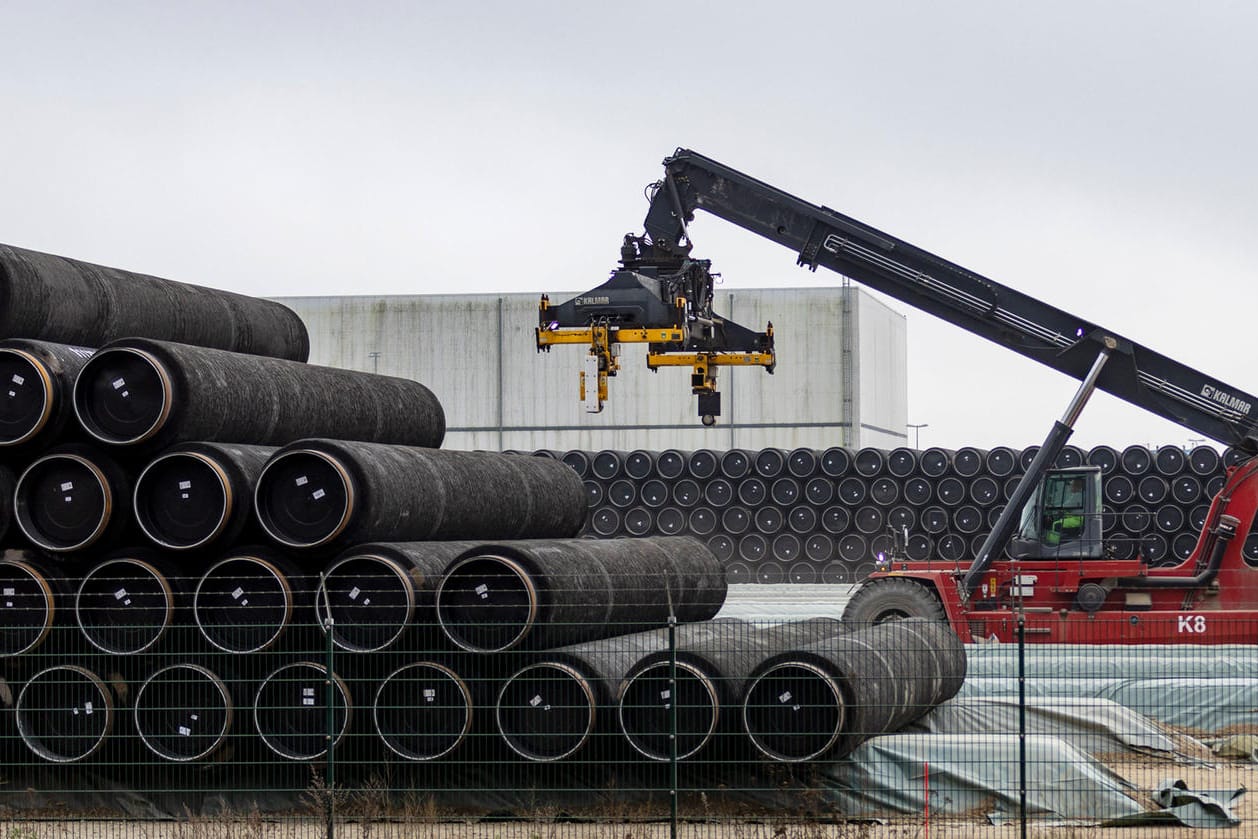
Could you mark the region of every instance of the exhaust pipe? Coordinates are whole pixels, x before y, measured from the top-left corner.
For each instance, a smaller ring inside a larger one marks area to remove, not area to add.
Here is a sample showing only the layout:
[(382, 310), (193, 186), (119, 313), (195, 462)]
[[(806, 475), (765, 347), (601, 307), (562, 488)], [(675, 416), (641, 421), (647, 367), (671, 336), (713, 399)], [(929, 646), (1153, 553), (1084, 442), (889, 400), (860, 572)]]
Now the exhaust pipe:
[(305, 439), (281, 448), (262, 469), (255, 493), (255, 508), (262, 528), (272, 540), (291, 548), (324, 548), (367, 541), (396, 542), (468, 538), (507, 539), (574, 537), (586, 519), (586, 497), (581, 478), (560, 461), (495, 453), (440, 450), (326, 439)]
[(382, 681), (376, 693), (373, 705), (373, 724), (378, 735), (391, 752), (409, 761), (429, 761), (439, 759), (453, 752), (469, 734), (472, 725), (473, 699), (467, 683), (454, 671), (442, 664), (432, 661), (422, 661), (397, 669)]
[[(349, 692), (341, 678), (318, 663), (304, 661), (282, 666), (267, 676), (259, 687), (253, 711), (254, 726), (266, 747), (279, 756), (292, 761), (309, 761), (323, 757), (329, 750), (329, 726), (335, 733), (331, 741), (331, 749), (338, 745), (348, 729), (352, 708)], [(331, 709), (329, 709), (329, 686), (331, 690)]]
[(99, 750), (111, 733), (114, 724), (115, 704), (112, 692), (94, 672), (78, 666), (58, 665), (41, 671), (30, 678), (20, 691), (15, 706), (15, 719), (19, 735), (28, 748), (41, 759), (54, 763), (70, 763), (86, 760)]
[(137, 522), (145, 536), (157, 546), (171, 550), (189, 550), (236, 542), (252, 516), (253, 491), (263, 466), (276, 450), (272, 447), (207, 443), (191, 443), (181, 445), (151, 461), (136, 480), (133, 496)]
[(136, 728), (141, 740), (148, 749), (162, 759), (174, 762), (194, 762), (208, 757), (223, 745), (232, 726), (235, 706), (226, 684), (213, 672), (199, 665), (187, 663), (165, 667), (152, 674), (141, 686), (134, 699), (134, 715)]
[(81, 425), (94, 438), (108, 444), (159, 449), (184, 441), (247, 442), (257, 445), (282, 445), (302, 437), (325, 436), (420, 446), (439, 447), (445, 432), (444, 412), (435, 395), (423, 384), (405, 379), (152, 340), (128, 337), (103, 346), (83, 367), (74, 385), (74, 409)]

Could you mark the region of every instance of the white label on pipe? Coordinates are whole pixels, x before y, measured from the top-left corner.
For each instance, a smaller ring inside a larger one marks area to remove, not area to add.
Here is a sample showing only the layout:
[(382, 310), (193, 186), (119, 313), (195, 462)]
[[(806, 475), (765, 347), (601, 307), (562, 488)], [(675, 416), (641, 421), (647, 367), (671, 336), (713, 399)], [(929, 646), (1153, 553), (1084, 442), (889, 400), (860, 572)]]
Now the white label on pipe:
[(308, 706), (315, 706), (315, 699), (312, 697), (304, 697), (302, 701), (303, 705)]
[(234, 590), (231, 594), (232, 598), (238, 600), (244, 593), (242, 588), (238, 587), (238, 588)]
[(483, 599), (487, 599), (489, 595), (489, 588), (486, 584), (482, 584), (476, 587), (475, 592)]
[(539, 706), (543, 702), (543, 698), (539, 695), (535, 695), (530, 701), (530, 705), (535, 707)]
[(305, 486), (308, 482), (308, 478), (305, 476), (299, 476), (295, 481), (295, 486)]
[(307, 687), (302, 689), (302, 696), (314, 696), (316, 690), (312, 687)]
[(665, 689), (660, 692), (660, 699), (667, 700), (671, 698), (671, 690)]
[(3, 590), (3, 596), (11, 597), (16, 595), (15, 588), (11, 587), (5, 587)]
[(190, 715), (190, 719), (193, 721), (198, 721), (199, 719), (199, 715), (194, 713)]
[(435, 701), (436, 695), (436, 691), (430, 688), (423, 690), (422, 694), (427, 702), (431, 702)]
[(249, 602), (247, 598), (240, 600), (240, 605), (245, 606), (247, 606)]
[(179, 482), (178, 488), (181, 490), (187, 490), (191, 488), (191, 482), (187, 480), (184, 480)]
[(94, 710), (93, 705), (91, 701), (86, 702), (84, 707), (86, 715), (92, 715)]
[[(24, 378), (20, 374), (14, 373), (11, 379), (12, 382), (18, 385), (22, 385), (24, 382)], [(11, 396), (12, 395), (13, 391), (10, 391)]]
[(316, 500), (322, 499), (326, 494), (324, 490), (321, 488), (316, 490), (312, 494), (312, 498)]
[(72, 482), (65, 482), (60, 485), (60, 490), (63, 492), (68, 492), (72, 490), (74, 486)]
[(790, 701), (792, 697), (791, 691), (786, 691), (779, 696), (779, 702), (784, 704)]
[(8, 608), (12, 608), (14, 605), (13, 601), (5, 601), (5, 607)]
[(302, 688), (302, 704), (306, 706), (315, 706), (315, 688), (311, 687)]
[(179, 726), (178, 731), (180, 735), (186, 737), (191, 735), (191, 729), (185, 726)]
[(124, 588), (120, 588), (122, 589), (117, 590), (114, 594), (116, 600), (121, 600), (127, 597), (127, 592)]
[(361, 592), (359, 588), (355, 586), (351, 590), (348, 595), (351, 600), (356, 600)]
[(115, 390), (125, 387), (125, 378), (118, 378), (111, 383)]

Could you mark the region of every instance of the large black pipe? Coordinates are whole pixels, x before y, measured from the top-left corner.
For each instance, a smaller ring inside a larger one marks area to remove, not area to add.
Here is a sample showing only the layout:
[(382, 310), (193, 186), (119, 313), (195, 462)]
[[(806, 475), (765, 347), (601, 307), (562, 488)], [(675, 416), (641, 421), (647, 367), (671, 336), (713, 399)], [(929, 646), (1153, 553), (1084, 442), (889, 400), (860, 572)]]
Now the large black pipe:
[(82, 634), (92, 646), (103, 652), (116, 655), (135, 655), (154, 649), (174, 624), (182, 622), (183, 580), (154, 558), (137, 554), (108, 559), (95, 565), (84, 574), (75, 597), (75, 616)]
[(804, 505), (796, 505), (790, 509), (786, 516), (787, 524), (792, 531), (801, 534), (812, 533), (818, 526), (818, 517), (814, 508)]
[(450, 540), (463, 538), (506, 539), (566, 537), (578, 534), (586, 517), (584, 485), (574, 472), (559, 461), (497, 453), (452, 451), (324, 439), (306, 439), (282, 448), (269, 460), (257, 482), (254, 505), (261, 525), (270, 538), (290, 548), (322, 548), (368, 541)]
[(67, 597), (70, 590), (69, 580), (62, 572), (41, 561), (29, 552), (7, 551), (0, 560), (0, 657), (17, 656), (35, 650), (47, 640), (62, 611), (68, 606)]
[(157, 546), (172, 550), (191, 550), (236, 543), (252, 520), (254, 489), (263, 467), (276, 450), (272, 447), (225, 443), (192, 442), (179, 445), (163, 453), (145, 466), (135, 481), (133, 500), (136, 521), (144, 535)]
[(932, 446), (919, 454), (918, 465), (919, 470), (925, 477), (934, 478), (942, 477), (951, 470), (954, 455), (954, 451)]
[[(349, 726), (353, 705), (347, 685), (337, 674), (329, 672), (324, 665), (304, 660), (283, 666), (268, 674), (259, 687), (253, 707), (253, 720), (255, 729), (268, 749), (283, 758), (296, 761), (317, 760), (340, 743)], [(329, 709), (329, 680), (331, 684), (331, 705)], [(334, 735), (329, 742), (329, 722)]]
[(915, 476), (906, 480), (904, 484), (904, 497), (907, 502), (918, 507), (927, 505), (933, 496), (934, 488), (930, 480), (919, 476)]
[(624, 472), (630, 478), (636, 480), (644, 480), (651, 476), (654, 471), (658, 454), (652, 451), (638, 449), (631, 452), (624, 458)]
[(173, 762), (192, 762), (208, 758), (224, 745), (232, 728), (235, 712), (233, 698), (227, 684), (214, 672), (198, 664), (180, 663), (161, 668), (147, 678), (136, 693), (133, 708), (136, 730), (145, 746), (158, 757)]
[[(848, 631), (841, 621), (819, 618), (771, 626), (761, 626), (737, 619), (724, 618), (676, 627), (675, 652), (670, 650), (666, 631), (658, 631), (650, 638), (655, 649), (642, 656), (629, 670), (621, 685), (617, 704), (620, 729), (635, 751), (654, 761), (668, 761), (671, 757), (671, 718), (676, 704), (677, 758), (689, 759), (717, 738), (728, 746), (735, 734), (738, 709), (748, 678), (760, 661), (772, 653)], [(670, 685), (672, 660), (676, 659), (676, 683)]]
[(839, 505), (832, 505), (824, 510), (820, 517), (821, 526), (827, 533), (840, 536), (848, 530), (851, 518), (849, 508)]
[(1123, 449), (1121, 453), (1119, 463), (1122, 470), (1127, 476), (1136, 477), (1143, 475), (1149, 471), (1153, 464), (1153, 457), (1148, 447), (1138, 444), (1132, 444)]
[(436, 593), (437, 614), (443, 631), (458, 647), (475, 652), (497, 652), (525, 644), (534, 648), (548, 648), (633, 632), (663, 624), (673, 612), (680, 621), (705, 620), (715, 615), (724, 601), (727, 586), (722, 566), (714, 553), (692, 537), (650, 537), (620, 540), (544, 540), (492, 543), (468, 550), (447, 568)]
[(332, 638), (337, 647), (353, 652), (373, 652), (391, 647), (412, 625), (436, 631), (435, 594), (443, 572), (448, 564), (480, 543), (464, 542), (369, 543), (355, 546), (343, 552), (327, 566), (315, 595), (315, 607), (320, 626), (325, 626), (330, 613)]
[(676, 449), (666, 449), (658, 454), (655, 463), (655, 474), (667, 481), (671, 482), (676, 480), (684, 474), (686, 469), (686, 454)]
[(1191, 450), (1188, 459), (1190, 470), (1196, 475), (1203, 477), (1209, 477), (1219, 472), (1221, 468), (1221, 460), (1218, 451), (1210, 445), (1199, 445)]
[(804, 496), (808, 503), (820, 507), (830, 504), (834, 497), (835, 491), (835, 484), (831, 478), (819, 476), (809, 479), (805, 485)]
[(66, 439), (67, 432), (79, 432), (73, 413), (73, 383), (79, 371), (95, 350), (35, 340), (10, 339), (0, 342), (0, 438), (0, 453), (29, 453)]
[(738, 480), (748, 475), (752, 470), (755, 453), (747, 450), (737, 449), (731, 449), (724, 452), (720, 457), (720, 472), (726, 478), (732, 480)]
[(294, 564), (268, 549), (239, 548), (207, 569), (198, 581), (193, 598), (193, 615), (200, 633), (215, 649), (234, 654), (255, 653), (272, 648), (288, 632), (296, 610), (312, 608), (313, 602), (310, 578), (300, 572)]
[(743, 705), (743, 724), (754, 746), (769, 758), (785, 762), (808, 761), (832, 754), (847, 754), (871, 735), (900, 729), (957, 693), (964, 681), (966, 662), (963, 644), (945, 623), (909, 618), (827, 638), (767, 658), (752, 674)]
[(607, 538), (613, 536), (619, 531), (621, 523), (620, 513), (612, 507), (600, 507), (591, 514), (589, 520), (589, 528), (592, 533), (601, 538)]
[(1090, 449), (1086, 458), (1088, 465), (1099, 467), (1103, 476), (1108, 476), (1114, 473), (1119, 467), (1120, 456), (1117, 450), (1107, 445), (1099, 445)]
[(689, 478), (683, 478), (672, 483), (672, 499), (679, 507), (690, 508), (697, 504), (702, 499), (703, 494), (697, 481)]
[(625, 452), (613, 450), (601, 450), (595, 454), (591, 460), (591, 470), (594, 476), (603, 481), (610, 481), (623, 475), (624, 471)]
[(787, 471), (793, 476), (802, 480), (807, 480), (815, 475), (820, 467), (818, 453), (810, 448), (796, 448), (790, 452), (787, 458)]
[(1004, 446), (995, 446), (988, 451), (985, 457), (984, 464), (986, 472), (991, 476), (997, 478), (1004, 478), (1013, 474), (1019, 467), (1019, 453), (1010, 447)]
[(14, 492), (15, 519), (22, 532), (30, 542), (45, 550), (62, 553), (110, 547), (124, 534), (132, 520), (129, 506), (130, 484), (124, 469), (110, 457), (81, 444), (68, 444), (51, 450), (28, 466), (18, 479)]
[(441, 758), (451, 753), (468, 737), (472, 727), (474, 700), (468, 682), (456, 671), (439, 661), (423, 660), (408, 664), (396, 670), (381, 681), (374, 697), (372, 712), (375, 731), (391, 752), (408, 761), (429, 761)]
[(829, 562), (834, 558), (835, 546), (832, 537), (824, 533), (814, 533), (805, 539), (805, 554), (808, 559), (819, 567), (824, 564)]
[(963, 478), (973, 478), (983, 470), (988, 452), (974, 447), (966, 446), (955, 451), (952, 463), (953, 469), (957, 475)]
[(838, 479), (845, 477), (851, 467), (852, 456), (849, 450), (842, 447), (830, 447), (823, 452), (820, 458), (820, 469), (825, 476)]
[(871, 478), (881, 475), (886, 471), (888, 451), (874, 447), (864, 447), (858, 450), (853, 460), (854, 468), (858, 475), (867, 478)]
[(90, 436), (106, 443), (155, 450), (186, 441), (239, 442), (260, 445), (283, 445), (300, 438), (321, 436), (428, 447), (440, 446), (445, 432), (445, 414), (435, 395), (424, 385), (407, 379), (130, 337), (106, 344), (82, 367), (74, 387), (74, 408), (79, 421)]
[(783, 450), (775, 448), (763, 448), (754, 457), (754, 469), (757, 474), (766, 479), (776, 479), (786, 472), (788, 453)]
[(44, 340), (83, 346), (98, 346), (117, 336), (141, 336), (305, 362), (310, 344), (305, 325), (292, 309), (272, 301), (117, 269), (6, 245), (0, 245), (0, 335)]
[(713, 451), (706, 449), (698, 449), (687, 454), (686, 461), (686, 470), (691, 477), (699, 481), (705, 481), (715, 476), (719, 468), (719, 458)]
[(56, 665), (38, 672), (27, 681), (19, 693), (15, 705), (15, 719), (19, 735), (28, 748), (39, 758), (52, 763), (71, 763), (87, 759), (98, 751), (112, 732), (115, 713), (115, 698), (112, 690), (96, 673), (76, 665)]
[(678, 508), (669, 506), (660, 510), (655, 519), (655, 527), (659, 534), (667, 536), (683, 535), (686, 528), (687, 518), (685, 513)]
[(913, 474), (917, 469), (919, 453), (914, 449), (906, 447), (897, 447), (890, 452), (887, 457), (887, 469), (893, 477), (904, 479)]
[(769, 551), (769, 544), (763, 535), (755, 533), (742, 536), (738, 539), (738, 553), (739, 557), (749, 563), (755, 570), (757, 582), (767, 582), (762, 578), (763, 563)]
[(769, 489), (764, 480), (758, 477), (749, 477), (741, 480), (738, 485), (737, 494), (740, 502), (749, 507), (757, 507), (765, 503), (769, 493)]
[(766, 535), (771, 535), (781, 531), (786, 524), (786, 518), (781, 509), (770, 505), (757, 508), (752, 520), (757, 531)]
[(1173, 445), (1158, 446), (1154, 455), (1154, 468), (1158, 474), (1168, 477), (1173, 477), (1181, 473), (1187, 466), (1187, 456), (1181, 447)]

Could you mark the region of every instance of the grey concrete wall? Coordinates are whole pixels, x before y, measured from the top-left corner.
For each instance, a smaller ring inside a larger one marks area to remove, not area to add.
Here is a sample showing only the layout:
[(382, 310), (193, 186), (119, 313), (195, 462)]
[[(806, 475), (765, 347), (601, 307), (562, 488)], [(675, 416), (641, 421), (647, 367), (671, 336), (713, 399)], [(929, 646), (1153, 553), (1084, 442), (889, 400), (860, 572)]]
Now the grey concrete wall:
[[(813, 447), (904, 444), (907, 413), (905, 318), (857, 288), (719, 290), (715, 310), (752, 329), (774, 322), (779, 366), (772, 376), (757, 368), (724, 368), (717, 374), (724, 412), (716, 428), (701, 427), (689, 385), (689, 368), (646, 370), (644, 345), (623, 345), (621, 372), (610, 382), (610, 398), (602, 414), (587, 414), (578, 400), (578, 375), (585, 352), (581, 346), (558, 347), (547, 353), (536, 353), (534, 339), (539, 294), (309, 297), (281, 298), (304, 319), (311, 333), (311, 362), (411, 378), (427, 384), (444, 403), (449, 428), (445, 446), (460, 449), (613, 449)], [(846, 401), (842, 380), (844, 294), (851, 294), (852, 329), (849, 342), (857, 386)], [(572, 294), (550, 293), (553, 301), (567, 300)]]

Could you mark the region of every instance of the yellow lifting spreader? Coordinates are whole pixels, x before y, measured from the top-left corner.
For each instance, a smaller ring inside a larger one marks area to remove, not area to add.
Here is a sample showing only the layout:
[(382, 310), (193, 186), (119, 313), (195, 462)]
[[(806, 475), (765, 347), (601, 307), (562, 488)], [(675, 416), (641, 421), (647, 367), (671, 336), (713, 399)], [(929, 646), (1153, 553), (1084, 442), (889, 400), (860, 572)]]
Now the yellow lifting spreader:
[(588, 413), (601, 411), (608, 396), (608, 380), (620, 370), (620, 344), (648, 344), (647, 367), (653, 371), (661, 367), (691, 367), (691, 391), (698, 396), (698, 413), (704, 425), (713, 425), (721, 412), (716, 379), (719, 366), (759, 366), (772, 373), (776, 362), (771, 322), (765, 332), (755, 332), (716, 315), (711, 311), (713, 278), (708, 261), (655, 253), (649, 244), (639, 237), (627, 236), (622, 251), (622, 265), (605, 284), (554, 307), (545, 294), (540, 301), (536, 342), (538, 351), (548, 351), (554, 345), (579, 344), (589, 347), (580, 379), (580, 397)]

